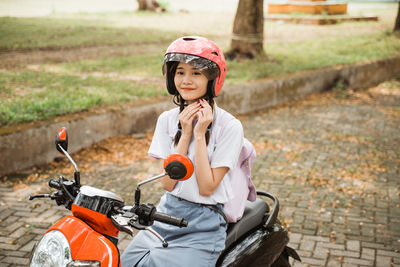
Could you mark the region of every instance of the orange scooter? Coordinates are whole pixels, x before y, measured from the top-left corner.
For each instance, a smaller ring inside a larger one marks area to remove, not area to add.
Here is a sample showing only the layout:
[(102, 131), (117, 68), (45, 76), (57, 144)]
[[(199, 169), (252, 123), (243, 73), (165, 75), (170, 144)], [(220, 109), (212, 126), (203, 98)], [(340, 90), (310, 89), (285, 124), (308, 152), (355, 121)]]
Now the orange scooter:
[[(179, 154), (172, 154), (164, 160), (164, 166), (165, 172), (139, 183), (135, 192), (135, 202), (133, 206), (125, 206), (123, 199), (114, 193), (89, 186), (80, 186), (80, 174), (77, 166), (67, 151), (68, 145), (68, 136), (66, 128), (61, 128), (56, 137), (56, 147), (58, 151), (66, 156), (75, 167), (74, 180), (70, 181), (63, 177), (49, 180), (49, 187), (58, 190), (51, 194), (44, 194), (29, 196), (30, 201), (36, 198), (49, 198), (56, 201), (57, 205), (63, 205), (72, 212), (72, 216), (66, 216), (52, 226), (35, 246), (32, 251), (29, 266), (34, 267), (56, 267), (60, 266), (73, 267), (120, 267), (120, 253), (117, 247), (119, 230), (133, 235), (133, 229), (149, 231), (158, 238), (165, 248), (169, 244), (155, 231), (150, 226), (157, 221), (185, 228), (189, 223), (183, 219), (163, 213), (157, 211), (153, 204), (140, 204), (141, 193), (140, 187), (145, 184), (158, 179), (167, 175), (172, 179), (183, 181), (191, 177), (193, 172), (193, 163), (186, 157)], [(289, 256), (301, 260), (295, 251), (286, 246), (289, 240), (287, 232), (277, 219), (279, 208), (278, 200), (272, 194), (261, 192), (256, 194), (272, 199), (275, 203), (271, 213), (266, 202), (258, 198), (256, 201), (247, 205), (242, 219), (237, 223), (228, 225), (226, 248), (217, 262), (217, 266), (289, 266)]]
[(80, 186), (80, 174), (76, 164), (67, 152), (68, 142), (68, 136), (66, 128), (62, 128), (57, 135), (56, 140), (57, 150), (67, 156), (75, 167), (74, 180), (70, 181), (63, 177), (49, 180), (49, 186), (58, 190), (52, 194), (43, 194), (30, 196), (29, 201), (38, 198), (49, 198), (56, 201), (57, 205), (63, 205), (72, 212), (72, 216), (67, 216), (63, 218), (46, 231), (45, 235), (33, 249), (30, 261), (30, 267), (59, 266), (77, 267), (112, 266), (120, 266), (120, 258), (117, 246), (119, 230), (133, 235), (133, 228), (150, 231), (162, 241), (165, 248), (169, 245), (158, 233), (148, 227), (153, 224), (154, 220), (182, 227), (188, 226), (184, 219), (157, 212), (153, 204), (140, 204), (140, 186), (169, 174), (172, 179), (185, 180), (193, 174), (193, 165), (189, 159), (179, 154), (171, 154), (164, 162), (164, 167), (166, 172), (146, 180), (138, 184), (135, 194), (135, 206), (125, 206), (123, 200), (114, 193), (88, 186)]

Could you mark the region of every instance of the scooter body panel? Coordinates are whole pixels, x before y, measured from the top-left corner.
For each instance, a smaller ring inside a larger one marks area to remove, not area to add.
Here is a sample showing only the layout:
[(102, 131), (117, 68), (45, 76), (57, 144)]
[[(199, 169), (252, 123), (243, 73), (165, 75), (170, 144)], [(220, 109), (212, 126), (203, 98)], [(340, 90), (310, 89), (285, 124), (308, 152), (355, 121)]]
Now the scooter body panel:
[(83, 221), (73, 216), (68, 216), (63, 218), (51, 227), (46, 233), (53, 230), (57, 230), (63, 233), (67, 239), (69, 243), (73, 260), (92, 261), (98, 261), (101, 263), (101, 267), (109, 267), (120, 266), (119, 252), (116, 246), (104, 236), (98, 233)]
[(266, 229), (262, 227), (256, 230), (249, 232), (245, 237), (234, 244), (223, 253), (217, 262), (217, 266), (238, 266), (242, 267), (253, 266), (255, 267), (260, 266), (270, 266), (279, 256), (289, 241), (287, 230), (279, 224), (275, 224), (272, 228)]
[(74, 216), (81, 219), (93, 228), (93, 229), (102, 234), (116, 238), (118, 237), (119, 230), (114, 226), (110, 218), (106, 215), (87, 208), (72, 204), (71, 209), (72, 212)]

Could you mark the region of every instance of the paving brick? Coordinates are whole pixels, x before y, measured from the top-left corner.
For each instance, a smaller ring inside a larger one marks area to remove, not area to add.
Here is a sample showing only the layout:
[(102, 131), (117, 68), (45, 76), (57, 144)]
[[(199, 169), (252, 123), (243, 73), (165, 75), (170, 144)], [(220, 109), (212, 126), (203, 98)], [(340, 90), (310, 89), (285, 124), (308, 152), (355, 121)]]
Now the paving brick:
[(314, 236), (304, 235), (303, 238), (305, 240), (310, 240), (314, 241), (327, 243), (330, 242), (330, 239), (326, 237), (318, 236)]
[(20, 228), (13, 232), (10, 236), (12, 238), (19, 238), (26, 234), (27, 230), (24, 226), (23, 228)]
[(309, 220), (305, 220), (303, 224), (305, 229), (308, 229), (313, 230), (314, 233), (316, 231), (318, 227), (317, 222)]
[(362, 251), (361, 258), (364, 259), (371, 260), (375, 260), (376, 251), (375, 249), (363, 248), (362, 247)]
[(4, 221), (5, 220), (15, 212), (15, 210), (9, 209), (10, 210), (5, 210), (0, 213), (0, 222)]
[(308, 264), (312, 265), (323, 266), (326, 264), (326, 260), (321, 259), (317, 259), (305, 257), (302, 257), (302, 263)]
[(299, 249), (300, 250), (297, 250), (298, 253), (301, 258), (306, 257), (311, 257), (312, 255), (312, 251), (307, 251)]
[(398, 252), (390, 251), (386, 250), (382, 250), (378, 249), (377, 251), (377, 255), (380, 256), (398, 257), (400, 257), (400, 253)]
[(343, 244), (339, 244), (329, 243), (318, 242), (317, 245), (319, 247), (332, 249), (339, 250), (345, 250), (345, 246)]
[(286, 245), (296, 250), (298, 250), (300, 248), (300, 244), (299, 243), (295, 243), (290, 240), (288, 241), (290, 242)]
[(13, 192), (13, 190), (11, 186), (7, 184), (2, 183), (1, 185), (0, 183), (0, 192), (4, 192), (2, 193), (9, 192)]
[(314, 235), (316, 231), (315, 230), (307, 229), (299, 228), (295, 227), (291, 227), (290, 230), (297, 233), (308, 235)]
[(326, 260), (328, 258), (329, 254), (329, 249), (326, 248), (316, 247), (313, 252), (313, 258), (321, 259)]
[(5, 257), (2, 261), (2, 262), (11, 264), (20, 265), (26, 265), (28, 264), (28, 260), (27, 258), (13, 257)]
[(10, 216), (8, 217), (0, 223), (0, 227), (2, 228), (6, 228), (10, 226), (12, 227), (15, 222), (20, 218), (15, 216), (14, 216)]
[(361, 229), (361, 231), (362, 235), (367, 236), (375, 236), (375, 229), (373, 227), (369, 227), (363, 226)]
[(45, 219), (54, 215), (54, 214), (58, 211), (54, 209), (50, 209), (46, 211), (41, 214), (40, 213), (40, 218)]
[(53, 207), (49, 206), (51, 205), (42, 204), (42, 202), (39, 206), (33, 209), (34, 212), (41, 213)]
[(23, 217), (35, 217), (39, 215), (39, 213), (35, 212), (28, 211), (30, 212), (24, 211), (18, 211), (14, 213), (14, 216)]
[(290, 231), (289, 235), (290, 241), (294, 243), (299, 243), (302, 238), (303, 235), (301, 234), (295, 233), (291, 233)]
[(391, 266), (392, 259), (390, 258), (392, 257), (382, 256), (377, 256), (376, 259), (376, 266), (379, 267), (384, 267)]
[(306, 240), (302, 242), (301, 241), (300, 248), (302, 250), (309, 251), (313, 251), (315, 246), (315, 241), (310, 240)]
[(359, 252), (360, 250), (360, 241), (356, 240), (347, 240), (346, 245), (347, 250), (354, 251), (355, 251)]
[(13, 208), (13, 209), (17, 211), (18, 212), (31, 212), (31, 208), (29, 207), (27, 207), (26, 203), (20, 202), (22, 203), (18, 203), (16, 206), (14, 203)]
[(19, 245), (11, 244), (0, 243), (0, 250), (16, 250), (20, 247)]
[(325, 216), (320, 215), (322, 216), (311, 215), (313, 216), (309, 216), (308, 218), (315, 221), (322, 222), (331, 222), (332, 220), (332, 216), (329, 215)]
[(17, 257), (26, 257), (27, 255), (28, 254), (24, 251), (18, 250), (19, 251), (11, 250), (0, 250), (0, 255), (4, 256)]
[(333, 218), (333, 222), (336, 224), (345, 224), (345, 220), (346, 221), (344, 216), (334, 216)]
[(332, 250), (331, 249), (330, 254), (336, 256), (351, 257), (358, 258), (360, 255), (360, 253), (358, 252), (345, 251), (339, 250)]
[(341, 261), (338, 259), (331, 257), (333, 258), (330, 258), (327, 262), (326, 266), (329, 267), (337, 267), (342, 266)]
[(29, 234), (27, 233), (22, 236), (22, 237), (17, 240), (17, 244), (23, 246), (36, 237), (37, 236), (33, 234)]
[[(15, 221), (11, 223), (6, 227), (5, 226), (5, 230), (8, 232), (13, 232), (18, 229), (22, 227), (24, 224), (25, 223)], [(14, 237), (16, 236), (12, 236), (10, 237)]]
[(309, 267), (309, 265), (305, 263), (297, 262), (295, 262), (293, 266), (292, 264), (292, 267)]
[(31, 241), (30, 241), (23, 246), (20, 250), (20, 251), (27, 252), (31, 252), (37, 241), (33, 240)]
[(349, 234), (345, 236), (347, 237), (347, 238), (351, 240), (359, 239), (358, 240), (358, 241), (363, 242), (374, 242), (375, 240), (375, 236), (364, 236)]
[(6, 237), (4, 236), (0, 236), (0, 243), (11, 243), (15, 241), (15, 238)]
[(353, 258), (348, 257), (344, 257), (343, 260), (344, 263), (348, 263), (353, 265), (360, 265), (373, 266), (374, 262), (374, 261), (367, 260), (363, 259)]

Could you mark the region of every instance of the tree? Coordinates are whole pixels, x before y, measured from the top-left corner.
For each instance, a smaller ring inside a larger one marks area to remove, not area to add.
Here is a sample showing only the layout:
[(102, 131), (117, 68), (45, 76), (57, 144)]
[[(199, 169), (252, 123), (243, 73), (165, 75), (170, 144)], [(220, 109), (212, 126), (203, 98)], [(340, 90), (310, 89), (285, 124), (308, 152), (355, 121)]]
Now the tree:
[(396, 31), (400, 31), (400, 0), (399, 2), (397, 16), (395, 23), (394, 29), (395, 33)]
[(159, 12), (161, 11), (165, 11), (165, 7), (164, 9), (156, 0), (137, 0), (138, 2), (138, 10), (146, 10)]
[(231, 59), (252, 58), (264, 54), (263, 45), (264, 27), (263, 0), (239, 0), (238, 6), (234, 20), (233, 33), (231, 43), (231, 49), (226, 54), (227, 58)]

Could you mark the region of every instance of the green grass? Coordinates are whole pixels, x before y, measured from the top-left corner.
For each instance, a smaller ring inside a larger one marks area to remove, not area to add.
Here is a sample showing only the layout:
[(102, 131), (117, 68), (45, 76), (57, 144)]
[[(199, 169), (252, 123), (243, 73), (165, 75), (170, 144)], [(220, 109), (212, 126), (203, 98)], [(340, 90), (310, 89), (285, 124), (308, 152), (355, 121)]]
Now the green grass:
[(173, 33), (163, 32), (155, 30), (151, 31), (137, 27), (130, 27), (122, 28), (114, 27), (99, 19), (86, 20), (73, 18), (24, 18), (0, 17), (0, 50), (6, 51), (23, 49), (27, 50), (34, 49), (50, 49), (93, 46), (98, 45), (123, 45), (139, 43), (170, 42), (178, 36)]
[[(355, 62), (362, 62), (367, 60), (385, 58), (395, 55), (400, 55), (400, 38), (390, 34), (383, 33), (369, 35), (331, 39), (326, 39), (301, 42), (272, 43), (265, 46), (265, 50), (268, 57), (254, 60), (234, 61), (228, 61), (228, 70), (227, 79), (228, 83), (245, 81), (263, 78), (306, 70), (330, 66)], [(160, 76), (163, 56), (163, 52), (136, 55), (128, 57), (116, 57), (104, 59), (92, 60), (84, 60), (71, 63), (62, 64), (64, 71), (85, 72), (92, 72), (96, 71), (105, 72), (115, 72), (125, 74), (134, 74), (138, 76), (149, 77)]]
[(116, 81), (110, 79), (89, 77), (85, 78), (69, 75), (56, 75), (52, 73), (28, 71), (10, 72), (0, 71), (0, 92), (2, 96), (0, 99), (0, 125), (35, 120), (45, 119), (53, 116), (77, 111), (81, 111), (99, 105), (121, 103), (141, 98), (158, 96), (166, 93), (155, 86), (150, 84), (145, 85), (126, 80)]
[(145, 53), (124, 57), (116, 57), (94, 60), (86, 60), (78, 61), (70, 63), (62, 64), (62, 68), (66, 71), (80, 72), (84, 73), (97, 72), (116, 72), (122, 74), (132, 74), (143, 77), (148, 77), (161, 76), (161, 72), (163, 61), (164, 52), (160, 51), (159, 53)]
[(228, 69), (227, 79), (233, 82), (252, 80), (301, 71), (306, 70), (356, 62), (361, 62), (376, 59), (387, 58), (396, 55), (400, 55), (400, 38), (387, 33), (372, 34), (360, 36), (330, 39), (326, 39), (298, 42), (274, 43), (268, 44), (265, 48), (268, 58), (266, 59), (257, 59), (254, 61), (228, 62)]

